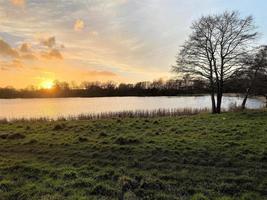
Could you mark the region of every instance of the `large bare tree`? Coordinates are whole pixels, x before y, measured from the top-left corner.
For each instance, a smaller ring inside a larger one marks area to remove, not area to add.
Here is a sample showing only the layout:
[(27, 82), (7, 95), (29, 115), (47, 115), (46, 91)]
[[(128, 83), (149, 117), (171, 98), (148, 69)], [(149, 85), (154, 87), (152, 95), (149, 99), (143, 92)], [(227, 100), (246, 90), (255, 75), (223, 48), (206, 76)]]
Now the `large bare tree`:
[(220, 113), (224, 86), (225, 82), (237, 72), (243, 68), (243, 58), (250, 50), (253, 45), (253, 41), (256, 39), (258, 34), (255, 30), (253, 19), (251, 16), (243, 18), (235, 11), (231, 12), (225, 12), (221, 14), (210, 15), (201, 17), (201, 18), (193, 23), (191, 27), (192, 33), (182, 47), (177, 57), (176, 66), (172, 66), (175, 72), (189, 74), (193, 76), (198, 76), (203, 77), (209, 81), (212, 104), (212, 113)]

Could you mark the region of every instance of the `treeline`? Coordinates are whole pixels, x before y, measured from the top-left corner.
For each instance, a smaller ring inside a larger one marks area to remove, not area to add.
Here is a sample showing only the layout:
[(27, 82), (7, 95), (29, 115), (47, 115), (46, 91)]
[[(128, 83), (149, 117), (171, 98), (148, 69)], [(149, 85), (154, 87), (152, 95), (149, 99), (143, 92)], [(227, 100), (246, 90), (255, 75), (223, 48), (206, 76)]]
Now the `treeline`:
[[(256, 77), (252, 80), (251, 81), (252, 77), (246, 75), (239, 74), (239, 77), (234, 78), (227, 81), (225, 85), (225, 92), (230, 93), (240, 93), (245, 95), (248, 91), (248, 88), (251, 95), (266, 96), (267, 94), (267, 74), (258, 72), (257, 77)], [(249, 74), (252, 75), (252, 72)]]
[[(161, 79), (152, 82), (146, 81), (133, 84), (120, 83), (120, 84), (110, 81), (104, 83), (98, 82), (84, 82), (79, 85), (75, 85), (64, 82), (55, 81), (53, 88), (49, 89), (39, 89), (32, 87), (18, 90), (10, 87), (0, 88), (0, 98), (40, 98), (63, 97), (97, 97), (120, 96), (170, 96), (185, 95), (204, 94), (209, 92), (209, 83), (205, 80), (193, 78), (187, 75), (179, 79), (173, 79), (165, 81)], [(227, 81), (225, 89), (225, 92), (230, 93), (245, 93), (248, 87), (249, 79), (247, 76), (239, 75)], [(255, 81), (252, 93), (256, 95), (263, 95), (267, 94), (266, 88), (267, 82), (266, 74), (259, 74)]]
[(122, 83), (118, 84), (114, 82), (110, 81), (102, 83), (103, 82), (84, 82), (77, 86), (78, 85), (73, 86), (73, 85), (66, 82), (55, 81), (53, 88), (49, 89), (39, 89), (32, 87), (25, 89), (18, 90), (10, 87), (0, 88), (0, 98), (38, 98), (61, 97), (95, 97), (118, 96), (174, 96), (184, 94), (192, 94), (207, 93), (207, 85), (205, 81), (197, 79), (192, 79), (188, 76), (181, 79), (171, 80), (164, 81), (160, 79), (152, 82), (146, 81), (133, 84)]

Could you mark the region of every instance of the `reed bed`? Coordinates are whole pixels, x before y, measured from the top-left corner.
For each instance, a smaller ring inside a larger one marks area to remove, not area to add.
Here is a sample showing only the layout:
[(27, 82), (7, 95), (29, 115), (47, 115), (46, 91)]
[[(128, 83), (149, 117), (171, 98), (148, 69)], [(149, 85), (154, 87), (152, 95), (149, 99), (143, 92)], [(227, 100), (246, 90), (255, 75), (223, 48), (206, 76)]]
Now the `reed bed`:
[(183, 109), (167, 109), (145, 110), (137, 110), (133, 111), (129, 110), (128, 111), (110, 112), (93, 113), (76, 115), (64, 116), (62, 116), (54, 118), (47, 117), (27, 118), (1, 118), (0, 120), (0, 124), (2, 124), (12, 122), (37, 122), (58, 121), (80, 120), (96, 120), (101, 119), (122, 118), (151, 118), (155, 117), (174, 116), (184, 116), (195, 115), (201, 113), (206, 113), (210, 112), (210, 109), (206, 108), (199, 109), (185, 108)]

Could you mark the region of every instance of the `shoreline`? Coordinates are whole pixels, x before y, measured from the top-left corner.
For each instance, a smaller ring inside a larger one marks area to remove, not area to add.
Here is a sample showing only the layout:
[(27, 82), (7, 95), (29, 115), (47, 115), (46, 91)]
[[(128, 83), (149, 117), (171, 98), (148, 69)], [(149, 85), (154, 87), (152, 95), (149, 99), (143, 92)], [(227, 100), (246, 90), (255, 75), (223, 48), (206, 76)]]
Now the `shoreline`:
[[(57, 97), (26, 97), (6, 98), (0, 98), (0, 100), (4, 100), (21, 99), (60, 99), (67, 98), (65, 99), (72, 98), (82, 98), (80, 99), (87, 98), (97, 98), (122, 97), (120, 98), (127, 97), (183, 97), (202, 96), (208, 96), (211, 94), (207, 93), (198, 93), (196, 94), (187, 94), (169, 95), (154, 95), (156, 96), (150, 95), (139, 95), (141, 96), (136, 95), (132, 95), (110, 96), (75, 96)], [(228, 97), (244, 97), (244, 94), (240, 93), (224, 93), (223, 96)], [(253, 98), (265, 99), (265, 96), (255, 95), (251, 95), (248, 97)]]
[[(145, 118), (150, 119), (164, 117), (184, 117), (203, 114), (208, 114), (215, 115), (217, 114), (212, 114), (210, 109), (206, 108), (200, 109), (190, 109), (184, 108), (186, 109), (168, 109), (146, 110), (127, 111), (117, 112), (106, 112), (94, 114), (84, 114), (64, 116), (54, 117), (56, 118), (48, 117), (36, 117), (28, 118), (24, 117), (16, 118), (0, 118), (0, 124), (10, 123), (23, 122), (60, 122), (67, 121), (65, 122), (78, 121), (92, 121), (96, 120), (98, 121), (112, 119), (128, 119), (126, 118), (132, 119)], [(266, 108), (255, 109), (251, 109), (247, 108), (245, 110), (241, 110), (237, 107), (234, 107), (229, 110), (222, 109), (222, 113), (248, 112), (252, 111), (257, 112), (263, 112), (267, 111)]]

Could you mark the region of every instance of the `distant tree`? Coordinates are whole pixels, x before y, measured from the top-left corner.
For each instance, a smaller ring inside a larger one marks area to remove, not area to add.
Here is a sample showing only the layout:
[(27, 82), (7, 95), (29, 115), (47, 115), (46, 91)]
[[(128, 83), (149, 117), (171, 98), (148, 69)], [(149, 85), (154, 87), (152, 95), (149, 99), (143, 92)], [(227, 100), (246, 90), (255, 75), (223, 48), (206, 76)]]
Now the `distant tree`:
[[(176, 65), (172, 68), (175, 72), (180, 73), (189, 74), (195, 77), (201, 77), (207, 79), (209, 82), (209, 87), (212, 103), (212, 113), (221, 113), (221, 105), (225, 82), (233, 76), (238, 71), (243, 68), (242, 58), (250, 51), (253, 42), (257, 36), (252, 16), (241, 18), (238, 12), (232, 11), (234, 12), (224, 12), (223, 14), (219, 14), (204, 16), (193, 23), (191, 28), (192, 32), (188, 39), (184, 44), (177, 58)], [(215, 100), (215, 96), (217, 93), (217, 103)]]
[(134, 89), (140, 89), (138, 90), (147, 89), (150, 85), (150, 83), (145, 81), (141, 82), (137, 82), (134, 87), (136, 88)]
[(157, 89), (161, 90), (159, 89), (163, 89), (164, 85), (164, 83), (163, 79), (157, 79), (159, 80), (154, 80), (150, 85), (151, 88)]
[(165, 86), (165, 88), (170, 89), (179, 90), (181, 87), (181, 81), (179, 80), (169, 79), (171, 80), (167, 80)]
[(71, 89), (79, 89), (79, 87), (75, 81), (71, 81), (70, 86)]
[(267, 85), (263, 84), (260, 84), (265, 82), (264, 77), (266, 76), (267, 72), (267, 46), (261, 46), (257, 53), (256, 54), (246, 58), (244, 62), (248, 67), (244, 72), (245, 75), (248, 81), (248, 83), (243, 101), (241, 106), (243, 110), (245, 108), (248, 96), (250, 95), (253, 88), (257, 91), (263, 87), (266, 89)]

